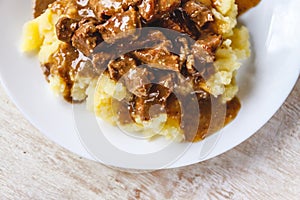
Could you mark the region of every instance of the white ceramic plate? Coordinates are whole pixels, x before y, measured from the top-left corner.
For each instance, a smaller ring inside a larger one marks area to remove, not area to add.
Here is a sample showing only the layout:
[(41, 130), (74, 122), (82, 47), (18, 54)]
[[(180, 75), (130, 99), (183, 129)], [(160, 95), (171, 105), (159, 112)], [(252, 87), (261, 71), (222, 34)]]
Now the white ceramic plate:
[[(43, 133), (52, 140), (69, 150), (84, 157), (96, 160), (113, 166), (140, 169), (170, 168), (183, 166), (199, 162), (220, 155), (244, 141), (252, 135), (267, 122), (282, 104), (292, 89), (299, 75), (300, 67), (300, 31), (299, 27), (300, 19), (300, 2), (292, 0), (275, 0), (271, 1), (263, 0), (260, 5), (242, 17), (241, 22), (247, 25), (251, 33), (253, 54), (251, 60), (244, 64), (239, 73), (238, 82), (240, 86), (239, 96), (242, 103), (242, 108), (236, 120), (221, 131), (203, 142), (197, 143), (190, 146), (175, 159), (163, 165), (151, 165), (157, 159), (150, 156), (148, 162), (144, 160), (140, 162), (131, 161), (104, 149), (103, 155), (112, 158), (107, 161), (89, 153), (91, 149), (87, 150), (86, 145), (83, 145), (78, 133), (78, 126), (75, 122), (72, 106), (53, 95), (48, 86), (39, 67), (37, 59), (22, 55), (19, 51), (20, 38), (23, 24), (31, 19), (32, 5), (30, 0), (21, 1), (17, 0), (0, 0), (0, 20), (1, 24), (0, 51), (1, 66), (0, 70), (1, 80), (8, 93), (15, 103), (28, 119)], [(108, 141), (114, 142), (117, 149), (140, 155), (156, 152), (164, 148), (165, 142), (157, 141), (150, 143), (146, 141), (138, 142), (133, 139), (129, 139), (124, 136), (118, 136), (115, 129), (109, 127)], [(82, 119), (91, 117), (88, 111), (79, 106), (75, 109)], [(162, 153), (160, 159), (167, 160), (168, 155)], [(86, 132), (90, 131), (90, 127), (86, 126)], [(183, 146), (175, 145), (175, 150)]]

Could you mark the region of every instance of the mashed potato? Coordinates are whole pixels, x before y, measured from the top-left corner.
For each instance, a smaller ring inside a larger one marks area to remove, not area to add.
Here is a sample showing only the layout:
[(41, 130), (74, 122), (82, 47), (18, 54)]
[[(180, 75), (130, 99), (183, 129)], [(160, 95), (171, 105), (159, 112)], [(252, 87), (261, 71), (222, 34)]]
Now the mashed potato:
[(238, 87), (235, 82), (235, 77), (237, 70), (242, 66), (240, 61), (249, 57), (251, 52), (250, 51), (249, 33), (246, 27), (239, 28), (233, 28), (232, 33), (228, 38), (224, 40), (223, 44), (219, 48), (216, 53), (216, 60), (214, 64), (216, 71), (216, 73), (206, 82), (209, 92), (215, 96), (223, 95), (222, 96), (224, 102), (231, 100), (238, 92)]
[[(216, 71), (205, 84), (205, 88), (208, 92), (216, 97), (221, 96), (224, 103), (233, 99), (236, 95), (238, 91), (238, 86), (236, 85), (235, 78), (237, 71), (241, 66), (240, 61), (250, 56), (250, 49), (249, 34), (246, 27), (237, 27), (237, 18), (238, 10), (237, 6), (233, 0), (212, 0), (215, 6), (212, 10), (215, 19), (214, 28), (216, 32), (223, 36), (223, 40), (222, 45), (217, 49), (214, 65)], [(122, 100), (128, 95), (123, 85), (119, 84), (112, 80), (107, 75), (102, 75), (99, 79), (83, 76), (77, 76), (71, 93), (74, 100), (83, 100), (87, 97), (86, 102), (88, 109), (107, 122), (114, 125), (118, 125), (117, 116), (113, 113), (112, 104), (113, 99)], [(39, 17), (25, 24), (23, 32), (23, 40), (21, 48), (23, 52), (38, 52), (38, 56), (39, 60), (42, 65), (48, 63), (49, 59), (60, 47), (63, 43), (56, 37), (55, 25), (60, 17), (68, 14), (59, 9), (53, 10), (49, 8), (46, 12)], [(140, 119), (135, 119), (136, 123), (125, 125), (122, 128), (128, 131), (142, 132), (150, 137), (161, 135), (171, 140), (182, 141), (185, 139), (179, 124), (176, 120), (168, 119), (167, 114), (162, 114), (148, 121), (143, 121)], [(48, 78), (52, 89), (58, 94), (63, 94), (66, 89), (66, 83), (61, 77), (51, 74)]]

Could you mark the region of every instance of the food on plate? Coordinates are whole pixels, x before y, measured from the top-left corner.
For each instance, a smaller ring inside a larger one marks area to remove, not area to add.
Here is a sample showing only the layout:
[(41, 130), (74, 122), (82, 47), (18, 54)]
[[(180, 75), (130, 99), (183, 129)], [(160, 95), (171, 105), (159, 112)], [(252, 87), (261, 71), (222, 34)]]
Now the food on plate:
[(238, 89), (235, 80), (236, 74), (241, 65), (241, 61), (250, 56), (249, 34), (246, 27), (237, 25), (238, 12), (245, 12), (246, 7), (254, 6), (256, 1), (246, 5), (243, 1), (238, 1), (239, 8), (234, 0), (93, 0), (56, 0), (41, 1), (37, 0), (35, 4), (34, 19), (26, 23), (23, 31), (22, 52), (36, 52), (47, 80), (54, 91), (70, 103), (81, 103), (85, 101), (89, 110), (93, 111), (98, 117), (114, 125), (118, 125), (127, 131), (143, 133), (151, 138), (158, 135), (181, 142), (183, 141), (194, 142), (201, 140), (225, 126), (236, 117), (240, 108), (240, 102), (236, 96)]

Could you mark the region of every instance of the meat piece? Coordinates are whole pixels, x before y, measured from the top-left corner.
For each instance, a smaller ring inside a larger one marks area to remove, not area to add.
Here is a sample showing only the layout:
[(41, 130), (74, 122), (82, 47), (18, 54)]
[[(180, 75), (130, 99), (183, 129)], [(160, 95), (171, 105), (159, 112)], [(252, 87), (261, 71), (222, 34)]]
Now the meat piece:
[(150, 22), (155, 20), (157, 19), (161, 19), (163, 15), (173, 12), (174, 10), (180, 6), (181, 2), (181, 0), (143, 0), (141, 4), (138, 7), (141, 15), (146, 22)]
[(199, 36), (199, 32), (198, 29), (193, 21), (191, 21), (188, 15), (180, 9), (178, 9), (174, 11), (170, 17), (167, 17), (163, 19), (159, 22), (161, 27), (167, 28), (181, 33), (185, 33), (192, 37), (192, 38), (196, 40)]
[(99, 52), (99, 53), (94, 54), (92, 57), (93, 68), (100, 74), (106, 70), (108, 66), (108, 64), (112, 59), (114, 55), (112, 54), (107, 53), (103, 52)]
[(129, 8), (130, 6), (134, 6), (139, 3), (140, 0), (89, 0), (89, 5), (94, 11), (98, 20), (103, 21), (107, 20), (105, 19), (107, 18), (115, 15), (119, 13), (123, 12)]
[(160, 22), (162, 27), (166, 28), (182, 33), (186, 33), (185, 29), (179, 24), (181, 23), (176, 22), (176, 21), (169, 18), (164, 18), (164, 20), (163, 18), (161, 22)]
[(184, 37), (180, 37), (176, 39), (176, 44), (175, 48), (181, 49), (180, 50), (180, 58), (181, 64), (184, 64), (188, 58), (189, 53), (190, 55), (190, 50), (189, 43), (188, 39)]
[(71, 42), (72, 37), (74, 33), (77, 28), (78, 24), (78, 22), (77, 20), (65, 17), (61, 17), (56, 24), (56, 34), (59, 40), (64, 41), (62, 42), (67, 42), (67, 43)]
[(95, 69), (91, 60), (85, 60), (87, 61), (82, 61), (81, 66), (78, 68), (76, 77), (84, 77), (82, 78), (87, 77), (92, 79), (94, 78), (98, 78), (101, 74), (100, 69), (99, 71), (96, 67)]
[(188, 55), (187, 58), (186, 64), (185, 66), (188, 74), (191, 75), (197, 73), (197, 71), (194, 66), (195, 66), (195, 59), (194, 55)]
[(211, 0), (198, 0), (199, 3), (201, 3), (209, 8), (211, 8), (213, 3)]
[(151, 30), (145, 34), (143, 34), (141, 38), (136, 42), (138, 49), (147, 48), (158, 46), (162, 47), (163, 48), (167, 48), (171, 47), (171, 42), (168, 40), (167, 39), (163, 32), (162, 32), (158, 30)]
[(141, 4), (138, 6), (140, 15), (141, 15), (144, 20), (148, 22), (153, 20), (154, 18), (157, 14), (159, 10), (158, 11), (157, 2), (159, 0), (143, 0)]
[(198, 99), (205, 99), (209, 98), (209, 94), (207, 91), (207, 87), (206, 83), (208, 79), (209, 79), (212, 74), (208, 75), (208, 71), (209, 72), (212, 70), (214, 70), (214, 67), (212, 63), (211, 65), (207, 65), (203, 70), (202, 72), (198, 72), (194, 73), (192, 78), (191, 79), (193, 83), (193, 93), (197, 95)]
[(109, 43), (113, 43), (117, 40), (131, 36), (136, 37), (138, 37), (134, 34), (136, 33), (136, 28), (137, 28), (141, 27), (141, 23), (139, 15), (134, 9), (129, 9), (129, 10), (123, 13), (119, 13), (115, 15), (115, 16), (111, 18), (105, 23), (98, 26), (99, 31), (102, 35), (103, 38), (105, 42)]
[(187, 63), (187, 69), (189, 74), (193, 76), (198, 76), (203, 77), (206, 71), (207, 62), (208, 63), (213, 63), (215, 58), (214, 55), (209, 52), (205, 49), (203, 47), (201, 44), (196, 42), (192, 50), (193, 55), (190, 56), (190, 60), (187, 61), (192, 63)]
[(38, 17), (45, 12), (45, 11), (48, 7), (50, 3), (51, 4), (57, 0), (35, 0), (34, 9), (34, 18), (37, 18)]
[(148, 87), (151, 86), (149, 90), (148, 95), (145, 97), (139, 97), (135, 96), (134, 100), (132, 111), (133, 109), (132, 116), (134, 119), (139, 118), (143, 121), (147, 121), (152, 120), (150, 119), (157, 116), (160, 114), (164, 113), (167, 99), (170, 95), (171, 94), (169, 90), (160, 85), (154, 84), (149, 84)]
[(135, 7), (135, 6), (140, 4), (141, 2), (141, 0), (123, 0), (123, 8), (127, 9), (126, 10), (130, 7)]
[(133, 40), (129, 38), (118, 41), (116, 44), (112, 45), (112, 47), (107, 49), (109, 51), (116, 54), (121, 55), (128, 52), (130, 48), (130, 51), (134, 50), (152, 48), (156, 47), (159, 45), (161, 46), (166, 45), (170, 46), (171, 43), (165, 36), (161, 31), (153, 30), (147, 31), (147, 29), (143, 29), (141, 33), (139, 38), (137, 40)]
[(111, 79), (118, 81), (121, 78), (131, 69), (137, 68), (136, 67), (137, 65), (135, 60), (133, 58), (126, 56), (121, 56), (121, 57), (115, 60), (109, 62), (108, 67), (108, 71)]
[(219, 35), (212, 35), (210, 36), (209, 36), (204, 39), (197, 40), (193, 46), (192, 47), (192, 52), (196, 59), (201, 63), (205, 64), (206, 63), (210, 63), (214, 62), (215, 57), (214, 54), (216, 52), (214, 52), (221, 43), (222, 39), (223, 38)]
[(167, 89), (171, 92), (173, 91), (176, 86), (176, 75), (173, 73), (166, 73), (168, 74), (164, 74), (158, 77), (159, 81), (157, 82), (162, 86)]
[(215, 54), (215, 52), (220, 45), (221, 45), (222, 41), (222, 36), (220, 35), (213, 34), (211, 33), (207, 33), (209, 34), (202, 35), (196, 43), (200, 44), (205, 49), (209, 52), (213, 54)]
[(89, 5), (91, 6), (95, 13), (97, 18), (101, 21), (102, 20), (106, 17), (104, 16), (111, 16), (117, 13), (123, 12), (122, 1), (123, 0), (89, 0)]
[[(164, 37), (160, 39), (165, 39), (159, 44), (158, 44), (151, 48), (146, 48), (139, 50), (137, 50), (132, 53), (135, 57), (136, 58), (143, 63), (148, 65), (153, 68), (158, 69), (165, 70), (180, 71), (180, 60), (179, 56), (174, 54), (170, 52), (171, 47), (172, 49), (172, 44), (170, 40), (166, 40), (166, 39), (162, 33), (158, 31), (157, 33), (156, 31), (151, 34), (150, 35), (157, 37)], [(151, 37), (150, 40), (151, 42)]]
[(146, 63), (152, 67), (155, 68), (165, 70), (180, 71), (179, 58), (179, 57), (169, 52), (164, 50), (154, 49), (146, 49), (148, 50), (143, 50), (137, 51), (134, 53), (137, 58), (144, 63)]
[[(214, 72), (214, 68), (213, 63), (215, 60), (215, 52), (217, 48), (218, 48), (222, 41), (222, 37), (218, 35), (207, 35), (204, 39), (200, 39), (195, 42), (192, 46), (191, 53), (187, 58), (186, 64), (185, 66), (188, 74), (193, 76), (193, 78), (198, 77), (194, 80), (200, 80), (195, 82), (194, 84), (198, 87), (199, 83), (201, 87), (204, 86), (202, 82), (208, 79)], [(204, 79), (203, 81), (201, 80), (199, 79)]]
[(146, 68), (131, 68), (126, 76), (124, 76), (124, 79), (126, 87), (129, 91), (138, 97), (143, 97), (147, 96), (148, 91), (147, 84), (150, 84), (151, 82), (154, 78), (153, 74)]
[(143, 121), (149, 121), (151, 118), (149, 112), (149, 110), (151, 106), (150, 102), (147, 102), (147, 99), (146, 99), (142, 97), (138, 97), (136, 96), (133, 101), (132, 106), (133, 106), (131, 114), (133, 119), (137, 119), (138, 118), (142, 120)]
[(156, 84), (155, 85), (154, 83), (149, 92), (148, 99), (147, 97), (148, 102), (152, 102), (151, 101), (155, 104), (159, 104), (165, 106), (165, 104), (168, 98), (171, 94), (171, 91), (167, 88), (164, 87), (164, 86)]
[(181, 67), (180, 64), (180, 57), (177, 55), (170, 53), (168, 50), (159, 48), (152, 48), (150, 49), (138, 50), (133, 53), (137, 59), (138, 59), (144, 63), (154, 68), (164, 70), (169, 70), (179, 72)]
[(197, 25), (200, 30), (204, 25), (208, 22), (214, 21), (213, 14), (211, 10), (205, 5), (194, 0), (190, 0), (192, 1), (188, 1), (183, 7), (184, 10), (188, 15)]
[(173, 11), (180, 6), (181, 2), (181, 0), (158, 0), (158, 5), (159, 9), (158, 9), (161, 15), (162, 14), (169, 13)]
[(138, 40), (133, 40), (130, 38), (125, 38), (113, 44), (109, 44), (104, 42), (97, 46), (94, 50), (94, 54), (96, 54), (100, 53), (100, 55), (105, 52), (105, 54), (115, 55), (120, 56), (118, 55), (123, 55), (129, 52), (131, 52), (137, 49), (141, 49), (157, 47), (159, 45), (161, 46), (166, 45), (170, 45), (171, 42), (167, 39), (161, 31), (155, 30), (143, 29)]
[(101, 36), (97, 28), (95, 27), (98, 25), (98, 21), (96, 19), (92, 18), (85, 18), (80, 21), (79, 26), (79, 27), (75, 32), (72, 38), (72, 45), (83, 53), (87, 56), (88, 56), (92, 53), (94, 49), (102, 40)]

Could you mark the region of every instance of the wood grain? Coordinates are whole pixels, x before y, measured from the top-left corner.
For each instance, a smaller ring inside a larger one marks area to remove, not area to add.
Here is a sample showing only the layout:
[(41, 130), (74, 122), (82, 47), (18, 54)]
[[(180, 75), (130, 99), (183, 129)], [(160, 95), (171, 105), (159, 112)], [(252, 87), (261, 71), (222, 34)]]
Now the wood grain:
[(251, 138), (234, 149), (220, 156), (207, 161), (190, 166), (177, 169), (156, 171), (148, 173), (130, 173), (112, 169), (98, 163), (86, 160), (77, 156), (48, 140), (25, 119), (8, 98), (1, 87), (0, 90), (0, 199), (142, 199), (269, 199), (299, 199), (300, 195), (300, 110), (300, 79), (287, 101), (269, 122)]

